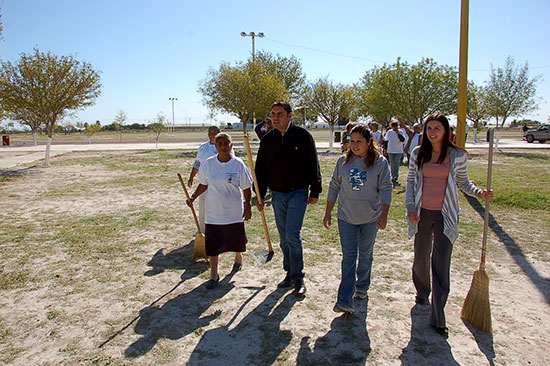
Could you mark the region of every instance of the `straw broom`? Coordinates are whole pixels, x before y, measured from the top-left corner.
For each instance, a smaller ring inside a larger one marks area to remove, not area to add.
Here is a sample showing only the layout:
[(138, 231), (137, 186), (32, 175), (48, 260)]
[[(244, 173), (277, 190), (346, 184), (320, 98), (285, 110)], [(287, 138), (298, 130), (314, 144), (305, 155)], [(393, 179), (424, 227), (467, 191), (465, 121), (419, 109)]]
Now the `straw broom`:
[[(484, 222), (484, 229), (483, 233), (481, 261), (479, 269), (474, 272), (472, 283), (463, 305), (461, 313), (461, 317), (469, 322), (476, 328), (482, 331), (492, 333), (492, 324), (489, 297), (489, 277), (485, 270), (486, 248), (487, 236), (489, 217), (489, 210), (490, 202), (487, 198), (486, 203)], [(487, 190), (491, 189), (492, 164), (493, 156), (493, 130), (489, 130), (489, 152), (488, 161), (487, 184)]]
[[(199, 222), (195, 211), (193, 205), (190, 206), (197, 227), (198, 233), (194, 240), (194, 246), (193, 257), (195, 261), (202, 258), (208, 258), (205, 251), (205, 237), (201, 231)], [(189, 201), (190, 197), (182, 177), (179, 173), (177, 175), (179, 179), (186, 196)]]

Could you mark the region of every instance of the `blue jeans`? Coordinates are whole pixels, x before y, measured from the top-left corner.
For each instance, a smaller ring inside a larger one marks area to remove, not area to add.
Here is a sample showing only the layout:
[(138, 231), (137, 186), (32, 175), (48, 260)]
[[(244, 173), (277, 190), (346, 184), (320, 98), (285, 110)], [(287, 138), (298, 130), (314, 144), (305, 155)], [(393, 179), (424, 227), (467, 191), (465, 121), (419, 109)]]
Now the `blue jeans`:
[[(373, 249), (378, 229), (377, 226), (377, 221), (370, 223), (358, 225), (350, 224), (343, 220), (338, 219), (339, 232), (343, 255), (341, 267), (342, 276), (340, 285), (338, 291), (338, 304), (353, 306), (353, 295), (355, 290), (368, 291), (370, 286), (373, 257)], [(357, 264), (357, 257), (359, 259)]]
[(272, 191), (272, 202), (276, 223), (280, 238), (280, 246), (283, 253), (283, 267), (291, 279), (300, 279), (304, 277), (303, 266), (303, 253), (302, 242), (300, 234), (308, 202), (308, 188), (298, 189), (298, 190), (286, 193)]
[(394, 153), (388, 153), (388, 158), (390, 165), (391, 173), (392, 177), (392, 181), (396, 181), (398, 179), (399, 173), (399, 168), (401, 157), (404, 154), (400, 153), (392, 154)]

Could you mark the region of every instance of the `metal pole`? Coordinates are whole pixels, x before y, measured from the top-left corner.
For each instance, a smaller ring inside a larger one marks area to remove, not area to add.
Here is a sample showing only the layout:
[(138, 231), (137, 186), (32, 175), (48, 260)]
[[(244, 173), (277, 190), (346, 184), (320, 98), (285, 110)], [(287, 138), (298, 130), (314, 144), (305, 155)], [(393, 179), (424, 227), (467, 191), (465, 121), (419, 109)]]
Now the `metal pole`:
[(175, 130), (175, 126), (174, 111), (174, 101), (179, 99), (171, 97), (169, 99), (172, 103), (172, 134)]
[[(255, 41), (256, 33), (254, 32), (247, 33), (243, 31), (239, 34), (243, 37), (250, 36), (252, 39), (252, 52), (253, 64), (255, 61)], [(256, 119), (254, 113), (253, 114), (253, 129), (255, 129), (256, 125)], [(261, 38), (262, 38), (265, 36), (263, 32), (261, 32), (256, 35)], [(246, 134), (246, 129), (245, 132)]]
[(253, 62), (255, 62), (255, 35), (250, 36), (252, 37), (252, 50)]
[(468, 34), (469, 12), (469, 0), (462, 0), (461, 9), (460, 47), (459, 66), (458, 104), (457, 107), (457, 138), (456, 142), (458, 147), (465, 148), (466, 117), (467, 103), (467, 79), (468, 57)]
[(172, 120), (173, 124), (172, 125), (174, 129), (175, 127), (174, 112), (174, 100), (172, 100)]

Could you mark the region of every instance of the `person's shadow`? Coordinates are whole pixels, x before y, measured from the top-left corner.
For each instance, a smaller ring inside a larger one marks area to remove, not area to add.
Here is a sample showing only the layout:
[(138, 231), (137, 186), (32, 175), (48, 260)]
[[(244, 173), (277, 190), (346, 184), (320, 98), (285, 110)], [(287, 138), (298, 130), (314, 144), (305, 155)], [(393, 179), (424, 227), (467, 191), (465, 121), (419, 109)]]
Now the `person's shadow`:
[(399, 358), (402, 365), (410, 366), (423, 365), (459, 365), (453, 356), (450, 345), (445, 338), (435, 332), (433, 328), (428, 324), (429, 306), (421, 305), (415, 305), (411, 310), (411, 333), (409, 343), (403, 350)]
[(314, 349), (312, 351), (309, 345), (311, 337), (303, 337), (301, 341), (296, 364), (301, 366), (328, 365), (364, 365), (371, 351), (371, 346), (366, 323), (368, 308), (368, 302), (357, 302), (356, 310), (353, 316), (347, 316), (343, 315), (334, 319), (331, 324), (330, 330), (323, 336), (315, 341)]
[(139, 319), (134, 328), (135, 333), (143, 336), (125, 349), (125, 356), (131, 358), (142, 356), (151, 350), (160, 338), (167, 338), (173, 340), (179, 339), (207, 325), (221, 314), (220, 310), (206, 316), (200, 317), (212, 304), (216, 300), (223, 297), (235, 287), (231, 280), (235, 273), (231, 273), (220, 281), (218, 287), (212, 291), (205, 288), (206, 282), (186, 293), (180, 295), (170, 300), (160, 307), (156, 306), (148, 306), (140, 311)]
[[(214, 366), (237, 365), (272, 365), (292, 340), (292, 332), (288, 330), (281, 330), (279, 326), (297, 300), (293, 294), (278, 290), (271, 293), (255, 308), (242, 319), (237, 326), (231, 329), (233, 323), (244, 308), (264, 287), (256, 288), (255, 293), (242, 305), (230, 321), (224, 326), (209, 330), (205, 333), (193, 351), (187, 364), (191, 366), (200, 365)], [(279, 300), (284, 296), (283, 301)]]
[(182, 247), (171, 251), (165, 254), (164, 251), (164, 247), (158, 250), (147, 264), (151, 269), (145, 272), (145, 276), (153, 276), (161, 273), (167, 270), (181, 270), (193, 267), (194, 261), (192, 256), (194, 245), (194, 240), (191, 240), (189, 243)]
[[(209, 267), (208, 263), (204, 261), (195, 263), (192, 257), (192, 245), (193, 241), (186, 246), (175, 250), (165, 255), (163, 253), (164, 249), (158, 250), (148, 264), (154, 268), (145, 273), (145, 276), (152, 276), (161, 273), (166, 269), (184, 269), (184, 272), (180, 275), (181, 280), (168, 291), (160, 296), (144, 309), (154, 308), (155, 304), (176, 290), (182, 284), (187, 280), (195, 277), (206, 271)], [(102, 348), (127, 329), (134, 323), (141, 319), (142, 308), (139, 314), (130, 321), (123, 327), (100, 344), (98, 348)]]
[[(550, 305), (550, 279), (543, 276), (532, 264), (528, 257), (523, 251), (521, 247), (505, 230), (499, 223), (492, 214), (489, 214), (489, 227), (504, 245), (506, 249), (518, 266), (525, 274), (545, 299), (546, 303)], [(484, 219), (485, 214), (485, 209), (480, 201), (476, 198), (464, 194), (464, 196), (474, 210)]]

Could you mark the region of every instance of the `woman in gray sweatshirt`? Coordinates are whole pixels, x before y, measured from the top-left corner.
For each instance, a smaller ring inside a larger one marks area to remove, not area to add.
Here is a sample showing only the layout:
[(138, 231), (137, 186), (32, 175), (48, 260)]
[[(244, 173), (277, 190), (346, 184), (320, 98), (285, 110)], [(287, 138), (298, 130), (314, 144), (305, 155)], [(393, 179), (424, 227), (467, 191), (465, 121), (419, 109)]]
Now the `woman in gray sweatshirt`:
[(366, 125), (361, 124), (354, 127), (351, 132), (351, 138), (348, 152), (340, 157), (336, 164), (329, 188), (325, 216), (323, 220), (324, 226), (329, 230), (331, 226), (332, 212), (338, 197), (338, 207), (337, 218), (343, 257), (341, 266), (342, 276), (338, 292), (338, 296), (334, 311), (350, 314), (354, 313), (353, 300), (363, 300), (368, 298), (373, 257), (373, 249), (378, 229), (385, 229), (387, 218), (392, 196), (392, 185), (389, 165), (374, 143), (370, 131)]

